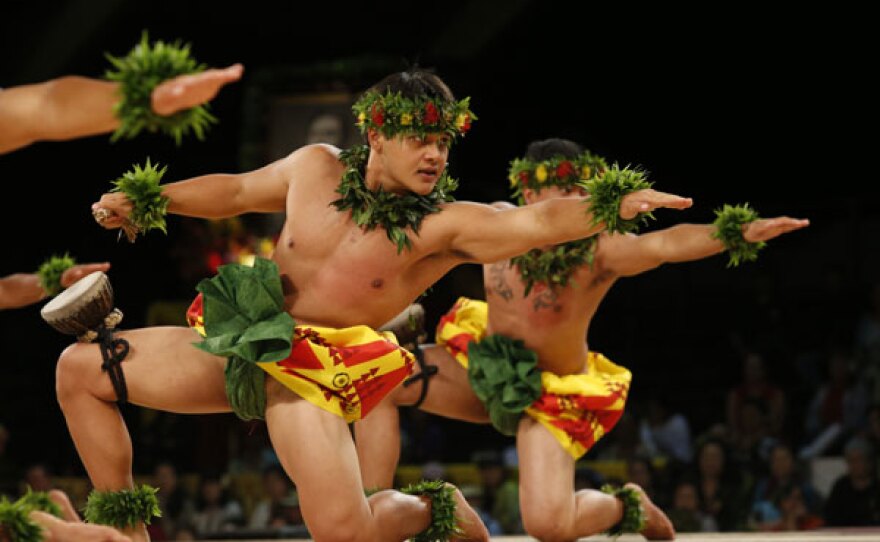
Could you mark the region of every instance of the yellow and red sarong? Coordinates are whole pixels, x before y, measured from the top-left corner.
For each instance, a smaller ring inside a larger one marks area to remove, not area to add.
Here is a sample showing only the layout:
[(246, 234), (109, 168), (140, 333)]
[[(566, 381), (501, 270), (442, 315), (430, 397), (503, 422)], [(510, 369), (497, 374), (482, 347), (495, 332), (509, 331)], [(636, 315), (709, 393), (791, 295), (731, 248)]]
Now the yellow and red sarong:
[[(365, 325), (338, 329), (314, 326), (298, 325), (294, 329), (294, 337), (290, 355), (281, 361), (255, 363), (259, 367), (286, 387), (313, 404), (343, 418), (350, 423), (362, 418), (413, 371), (414, 356), (398, 345), (393, 334), (389, 332), (379, 333)], [(187, 311), (187, 321), (196, 331), (205, 337), (202, 298), (200, 293)]]
[[(541, 395), (525, 409), (526, 413), (547, 428), (565, 450), (576, 460), (585, 454), (601, 438), (614, 427), (623, 413), (632, 377), (629, 370), (614, 363), (600, 353), (588, 352), (583, 374), (559, 375), (546, 371), (541, 371)], [(488, 315), (488, 305), (482, 301), (460, 298), (445, 316), (441, 318), (436, 335), (436, 342), (444, 347), (465, 368), (469, 368), (468, 345), (472, 342), (478, 343), (485, 338)]]

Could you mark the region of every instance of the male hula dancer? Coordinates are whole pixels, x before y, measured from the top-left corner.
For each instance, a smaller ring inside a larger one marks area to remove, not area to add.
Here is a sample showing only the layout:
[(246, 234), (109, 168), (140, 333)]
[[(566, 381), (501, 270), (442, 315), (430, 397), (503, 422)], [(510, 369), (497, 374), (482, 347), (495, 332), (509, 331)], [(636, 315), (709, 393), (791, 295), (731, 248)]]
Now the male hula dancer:
[[(483, 266), (488, 303), (461, 298), (438, 325), (437, 346), (423, 348), (422, 374), (416, 375), (386, 398), (371, 417), (356, 423), (356, 440), (366, 487), (390, 487), (400, 447), (388, 444), (399, 439), (397, 405), (417, 405), (430, 412), (467, 421), (492, 423), (507, 434), (516, 435), (519, 455), (521, 510), (526, 531), (543, 541), (571, 540), (609, 530), (642, 532), (648, 538), (669, 539), (675, 535), (669, 521), (636, 485), (616, 491), (619, 498), (596, 490), (573, 491), (574, 463), (617, 422), (625, 404), (631, 373), (596, 352), (589, 352), (585, 339), (593, 313), (618, 277), (636, 275), (665, 263), (702, 259), (732, 247), (731, 258), (751, 258), (762, 242), (809, 224), (805, 221), (784, 217), (769, 219), (742, 218), (737, 210), (727, 210), (715, 225), (681, 225), (643, 235), (611, 235), (605, 233)], [(582, 151), (575, 142), (553, 139), (530, 144), (525, 160), (513, 161), (511, 181), (525, 209), (574, 194), (583, 195), (577, 180), (606, 167), (604, 160)], [(630, 507), (641, 503), (646, 523)]]
[(239, 80), (243, 71), (242, 65), (236, 64), (227, 68), (206, 70), (189, 57), (188, 48), (160, 42), (151, 45), (145, 36), (128, 56), (119, 59), (111, 58), (116, 70), (107, 73), (109, 81), (75, 76), (62, 77), (45, 82), (0, 90), (0, 155), (39, 141), (50, 140), (66, 140), (116, 131), (114, 137), (132, 137), (143, 129), (164, 131), (178, 139), (192, 128), (199, 137), (210, 123), (216, 121), (202, 105), (213, 99), (224, 85)]
[[(392, 541), (410, 538), (487, 540), (486, 530), (458, 492), (441, 485), (427, 488), (428, 495), (419, 497), (384, 490), (365, 499), (356, 452), (346, 423), (361, 418), (412, 371), (412, 355), (372, 330), (391, 318), (451, 268), (463, 262), (493, 262), (536, 247), (596, 234), (603, 225), (592, 220), (595, 210), (587, 199), (561, 199), (523, 208), (501, 210), (475, 203), (444, 203), (454, 182), (444, 174), (451, 141), (468, 130), (472, 117), (467, 100), (457, 101), (439, 77), (419, 70), (391, 75), (366, 92), (353, 108), (370, 145), (341, 152), (327, 145), (309, 145), (260, 170), (236, 175), (213, 174), (167, 185), (161, 191), (169, 212), (204, 218), (228, 217), (247, 212), (287, 212), (272, 262), (258, 259), (254, 267), (224, 266), (216, 277), (203, 283), (189, 316), (194, 326), (203, 328), (208, 338), (193, 349), (198, 336), (187, 328), (152, 328), (119, 333), (131, 346), (123, 366), (130, 402), (156, 409), (187, 413), (234, 411), (243, 418), (263, 417), (283, 466), (297, 486), (305, 521), (316, 540)], [(63, 352), (58, 365), (58, 397), (74, 442), (102, 502), (132, 488), (130, 438), (114, 404), (118, 393), (101, 371), (97, 347), (78, 344)], [(618, 197), (609, 219), (632, 218), (653, 208), (689, 208), (691, 200), (646, 189)], [(138, 197), (119, 192), (102, 196), (98, 208), (104, 227), (121, 227), (126, 216), (150, 214)], [(143, 540), (141, 523), (130, 533)]]

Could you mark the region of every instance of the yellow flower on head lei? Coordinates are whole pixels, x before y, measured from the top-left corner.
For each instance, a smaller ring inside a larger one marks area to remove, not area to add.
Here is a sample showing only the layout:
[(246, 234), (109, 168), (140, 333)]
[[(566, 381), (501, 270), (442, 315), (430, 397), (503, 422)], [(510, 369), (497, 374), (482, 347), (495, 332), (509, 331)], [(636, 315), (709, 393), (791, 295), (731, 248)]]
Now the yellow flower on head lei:
[(537, 191), (551, 186), (568, 187), (574, 187), (578, 181), (587, 180), (601, 173), (608, 168), (605, 159), (588, 151), (585, 151), (573, 159), (559, 155), (543, 161), (535, 161), (525, 158), (514, 159), (510, 165), (508, 177), (513, 191), (512, 197), (518, 198), (520, 205), (525, 203), (522, 195), (524, 188), (530, 188)]
[(387, 137), (391, 137), (400, 134), (425, 136), (430, 133), (444, 133), (454, 139), (465, 134), (470, 130), (472, 121), (477, 118), (469, 108), (469, 97), (459, 101), (440, 100), (424, 96), (409, 98), (390, 92), (382, 93), (372, 90), (367, 92), (351, 107), (357, 119), (357, 125), (362, 134), (372, 127)]

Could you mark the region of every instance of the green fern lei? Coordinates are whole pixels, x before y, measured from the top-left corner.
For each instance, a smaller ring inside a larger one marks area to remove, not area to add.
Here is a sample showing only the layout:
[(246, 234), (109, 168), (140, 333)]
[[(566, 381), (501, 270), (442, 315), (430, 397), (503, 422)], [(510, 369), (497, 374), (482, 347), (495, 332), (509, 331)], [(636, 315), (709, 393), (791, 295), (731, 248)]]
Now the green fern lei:
[(64, 289), (61, 283), (61, 279), (64, 272), (76, 264), (75, 260), (67, 252), (63, 256), (53, 255), (39, 266), (37, 273), (41, 286), (48, 296), (54, 296), (60, 293)]
[(620, 204), (624, 196), (636, 191), (650, 188), (653, 184), (647, 180), (647, 173), (641, 169), (628, 167), (620, 168), (616, 162), (611, 167), (592, 179), (579, 182), (578, 185), (587, 190), (590, 195), (589, 204), (593, 217), (593, 224), (604, 223), (607, 231), (614, 233), (626, 233), (638, 231), (639, 227), (655, 217), (649, 212), (640, 213), (631, 219), (621, 219), (620, 214)]
[(162, 517), (156, 494), (158, 490), (145, 484), (139, 488), (117, 491), (92, 491), (88, 498), (85, 513), (86, 520), (90, 523), (113, 526), (121, 529), (133, 527), (142, 522), (149, 525), (153, 517)]
[(158, 229), (167, 234), (165, 217), (170, 200), (162, 194), (161, 180), (167, 169), (167, 165), (160, 170), (158, 164), (152, 164), (148, 158), (143, 169), (139, 164), (135, 164), (132, 170), (126, 172), (119, 178), (111, 183), (115, 186), (112, 192), (121, 192), (125, 194), (133, 205), (133, 209), (128, 219), (137, 229), (141, 234), (153, 229)]
[(0, 540), (15, 542), (41, 542), (43, 539), (43, 530), (39, 525), (30, 519), (29, 514), (33, 509), (26, 506), (20, 500), (13, 503), (4, 496), (0, 498)]
[(48, 493), (40, 491), (35, 493), (29, 486), (26, 493), (16, 502), (30, 510), (37, 510), (45, 512), (59, 518), (63, 518), (62, 511), (59, 505), (50, 499)]
[(758, 252), (766, 246), (764, 241), (752, 243), (745, 240), (742, 231), (742, 226), (760, 218), (757, 212), (746, 204), (734, 206), (726, 204), (720, 209), (715, 209), (716, 219), (713, 223), (717, 230), (711, 236), (723, 243), (729, 254), (728, 268), (738, 266), (741, 262), (753, 261), (757, 260)]
[(623, 505), (623, 516), (619, 522), (607, 530), (606, 534), (615, 538), (625, 533), (639, 533), (645, 528), (646, 522), (646, 515), (642, 506), (639, 492), (635, 488), (624, 487), (615, 489), (611, 486), (606, 484), (601, 489), (601, 491), (620, 499)]
[(431, 500), (431, 522), (426, 529), (410, 539), (415, 542), (445, 542), (453, 536), (462, 533), (457, 525), (455, 516), (456, 504), (454, 495), (455, 489), (440, 480), (423, 481), (413, 484), (401, 489), (402, 493), (410, 495), (421, 495), (428, 496)]
[(444, 171), (431, 193), (422, 196), (411, 192), (401, 195), (385, 191), (380, 187), (374, 191), (366, 187), (364, 175), (367, 160), (370, 151), (368, 146), (362, 144), (340, 152), (339, 159), (346, 167), (336, 192), (342, 196), (331, 203), (340, 211), (350, 210), (354, 221), (357, 225), (367, 231), (380, 227), (384, 229), (389, 240), (397, 246), (398, 255), (405, 249), (412, 249), (412, 243), (405, 230), (410, 227), (414, 234), (418, 235), (422, 220), (426, 216), (440, 211), (439, 204), (455, 200), (451, 194), (459, 184)]
[(557, 245), (547, 250), (533, 249), (525, 254), (512, 258), (509, 266), (517, 266), (521, 280), (525, 283), (524, 296), (528, 296), (535, 283), (543, 283), (551, 288), (566, 287), (576, 270), (585, 264), (593, 266), (597, 237), (591, 237)]
[(106, 56), (115, 70), (109, 70), (104, 74), (108, 80), (120, 83), (121, 100), (114, 106), (114, 113), (121, 123), (111, 138), (112, 142), (122, 138), (132, 138), (143, 130), (153, 132), (160, 131), (173, 137), (179, 146), (184, 135), (194, 132), (198, 139), (202, 140), (208, 128), (218, 120), (208, 111), (208, 105), (200, 105), (166, 116), (159, 115), (152, 110), (152, 92), (163, 81), (182, 75), (204, 72), (206, 65), (197, 63), (190, 55), (190, 46), (179, 42), (169, 43), (158, 41), (150, 44), (147, 32), (143, 32), (140, 42), (124, 57)]

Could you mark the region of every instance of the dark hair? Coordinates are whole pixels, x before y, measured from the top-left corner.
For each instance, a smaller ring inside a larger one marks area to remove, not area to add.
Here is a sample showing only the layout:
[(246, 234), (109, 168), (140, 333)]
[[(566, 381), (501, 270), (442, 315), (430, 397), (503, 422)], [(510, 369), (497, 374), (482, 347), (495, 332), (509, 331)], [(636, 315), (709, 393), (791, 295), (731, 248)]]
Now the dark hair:
[(544, 161), (560, 155), (569, 159), (574, 159), (583, 152), (582, 146), (570, 140), (554, 138), (537, 141), (534, 141), (528, 145), (525, 157), (530, 160), (535, 161)]
[(369, 91), (400, 93), (403, 97), (413, 99), (419, 97), (425, 97), (445, 101), (455, 101), (454, 95), (440, 77), (433, 73), (419, 68), (413, 68), (406, 71), (395, 73), (387, 76), (367, 90)]

